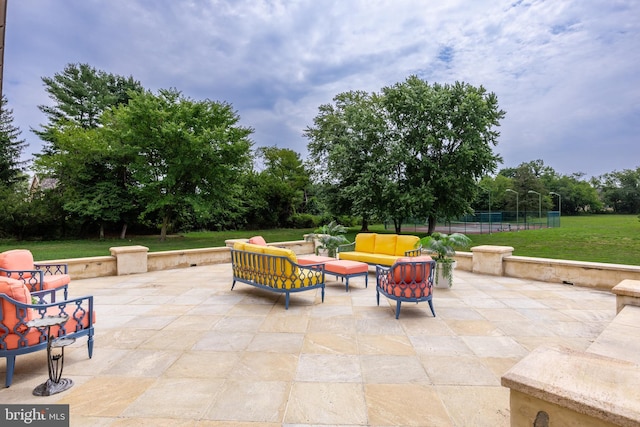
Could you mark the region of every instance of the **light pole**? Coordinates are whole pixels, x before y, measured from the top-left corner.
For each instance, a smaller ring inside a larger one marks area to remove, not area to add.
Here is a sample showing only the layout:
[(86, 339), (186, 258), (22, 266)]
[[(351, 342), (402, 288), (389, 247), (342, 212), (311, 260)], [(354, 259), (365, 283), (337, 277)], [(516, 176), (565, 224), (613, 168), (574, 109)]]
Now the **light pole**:
[(519, 197), (517, 192), (511, 189), (506, 189), (506, 192), (510, 192), (515, 193), (516, 197), (516, 228), (519, 232)]
[(492, 234), (492, 225), (491, 206), (491, 190), (483, 187), (481, 186), (478, 187), (483, 190), (488, 192), (489, 196), (489, 206), (488, 204), (489, 210), (489, 234)]
[(558, 217), (559, 221), (558, 222), (558, 226), (560, 226), (561, 212), (561, 196), (559, 193), (555, 192), (551, 192), (548, 194), (558, 196), (558, 210), (559, 214)]
[(529, 190), (528, 193), (531, 194), (537, 194), (539, 197), (539, 219), (541, 219), (541, 193), (537, 192), (533, 190)]
[(561, 195), (558, 193), (554, 192), (550, 192), (549, 194), (558, 196), (559, 210), (558, 208), (559, 214), (559, 218), (561, 215)]

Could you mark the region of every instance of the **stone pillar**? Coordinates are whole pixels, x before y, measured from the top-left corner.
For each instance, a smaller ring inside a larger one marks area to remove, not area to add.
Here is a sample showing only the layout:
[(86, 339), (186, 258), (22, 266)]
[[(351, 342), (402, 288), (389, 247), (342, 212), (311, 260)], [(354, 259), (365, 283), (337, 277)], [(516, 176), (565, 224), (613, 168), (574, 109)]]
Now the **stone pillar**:
[(473, 254), (472, 261), (472, 273), (485, 274), (499, 276), (504, 276), (503, 258), (511, 256), (514, 250), (514, 247), (504, 246), (482, 245), (480, 246), (472, 247), (471, 250)]
[(136, 245), (131, 246), (113, 247), (110, 250), (110, 254), (116, 258), (117, 270), (117, 275), (124, 275), (138, 273), (147, 273), (147, 254), (149, 249), (147, 247)]
[(629, 305), (640, 306), (640, 280), (624, 279), (617, 285), (612, 288), (612, 292), (616, 295), (617, 314), (623, 309), (625, 305)]

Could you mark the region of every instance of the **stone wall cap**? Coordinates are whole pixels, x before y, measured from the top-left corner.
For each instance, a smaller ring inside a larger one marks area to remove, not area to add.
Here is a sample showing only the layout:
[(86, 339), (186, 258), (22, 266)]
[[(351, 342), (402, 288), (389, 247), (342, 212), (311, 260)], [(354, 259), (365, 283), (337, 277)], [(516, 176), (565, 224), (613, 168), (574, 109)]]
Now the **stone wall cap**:
[(472, 252), (480, 252), (503, 253), (512, 253), (514, 250), (514, 248), (509, 246), (482, 245), (481, 245), (470, 248)]
[(637, 398), (640, 387), (640, 366), (634, 363), (595, 354), (557, 346), (542, 346), (537, 348), (511, 368), (501, 379), (502, 385), (531, 396), (616, 425), (625, 426), (637, 426), (640, 421), (640, 403)]
[(138, 245), (132, 245), (130, 246), (111, 247), (109, 252), (113, 255), (126, 253), (143, 252), (148, 252), (149, 248), (144, 246)]
[(640, 280), (624, 279), (617, 285), (612, 288), (612, 292), (617, 295), (626, 296), (636, 297), (640, 297)]

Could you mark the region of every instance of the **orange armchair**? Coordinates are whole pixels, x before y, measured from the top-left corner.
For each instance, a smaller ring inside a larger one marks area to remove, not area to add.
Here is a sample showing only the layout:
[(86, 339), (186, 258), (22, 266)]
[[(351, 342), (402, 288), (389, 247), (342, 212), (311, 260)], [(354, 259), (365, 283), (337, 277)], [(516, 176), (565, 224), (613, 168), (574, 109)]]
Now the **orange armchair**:
[(70, 278), (67, 264), (38, 264), (34, 263), (33, 255), (29, 250), (21, 249), (16, 249), (0, 253), (0, 275), (19, 280), (29, 287), (30, 292), (40, 291), (54, 289), (63, 289), (65, 300), (67, 297), (67, 289), (70, 282)]
[(435, 314), (432, 302), (432, 292), (435, 263), (430, 256), (419, 256), (415, 257), (404, 257), (400, 258), (390, 267), (376, 266), (376, 292), (377, 304), (380, 305), (380, 295), (381, 293), (388, 298), (396, 301), (396, 319), (398, 319), (400, 314), (401, 302), (405, 301), (417, 303), (423, 301), (427, 301), (434, 317)]
[(39, 329), (31, 325), (31, 321), (49, 316), (60, 316), (69, 318), (63, 325), (52, 327), (50, 331), (52, 337), (65, 337), (76, 338), (87, 336), (88, 356), (92, 358), (95, 315), (93, 305), (93, 295), (55, 301), (55, 295), (61, 288), (47, 290), (31, 293), (26, 285), (22, 281), (0, 276), (0, 358), (6, 358), (6, 371), (5, 386), (9, 387), (12, 383), (16, 360), (16, 356), (47, 349), (47, 330)]

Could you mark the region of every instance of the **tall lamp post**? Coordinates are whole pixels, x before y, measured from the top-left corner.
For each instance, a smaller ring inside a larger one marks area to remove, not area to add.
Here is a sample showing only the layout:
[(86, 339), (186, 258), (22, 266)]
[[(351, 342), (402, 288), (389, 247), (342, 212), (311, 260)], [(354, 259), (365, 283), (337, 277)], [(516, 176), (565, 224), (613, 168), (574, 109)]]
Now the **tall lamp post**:
[(550, 192), (549, 194), (558, 196), (558, 203), (559, 209), (558, 207), (559, 214), (559, 218), (561, 215), (561, 195), (558, 193), (554, 192)]
[(481, 186), (478, 187), (483, 190), (488, 192), (489, 196), (489, 206), (488, 204), (489, 210), (489, 234), (492, 234), (492, 225), (491, 206), (491, 190), (483, 187)]
[(537, 194), (539, 197), (539, 219), (541, 219), (541, 193), (537, 192), (533, 190), (529, 190), (528, 193), (531, 194)]
[(519, 230), (519, 197), (517, 192), (511, 189), (506, 189), (506, 192), (510, 192), (515, 193), (516, 197), (516, 229)]
[(558, 196), (558, 213), (559, 211), (558, 219), (559, 217), (558, 225), (560, 225), (561, 213), (561, 196), (559, 193), (555, 192), (551, 192), (548, 194)]

